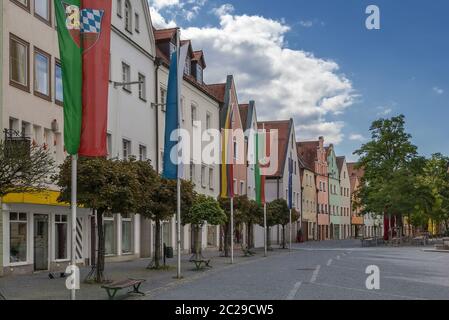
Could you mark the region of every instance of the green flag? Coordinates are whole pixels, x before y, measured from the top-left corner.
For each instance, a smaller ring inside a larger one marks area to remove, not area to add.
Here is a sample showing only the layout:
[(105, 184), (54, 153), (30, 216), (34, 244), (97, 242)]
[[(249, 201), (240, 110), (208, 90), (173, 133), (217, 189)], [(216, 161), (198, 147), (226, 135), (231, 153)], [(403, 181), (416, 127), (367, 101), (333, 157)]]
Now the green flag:
[(256, 202), (260, 205), (265, 204), (265, 178), (261, 174), (261, 169), (260, 165), (261, 155), (265, 155), (265, 134), (257, 131), (255, 135), (255, 175), (256, 197)]
[(60, 53), (60, 57), (62, 69), (63, 95), (64, 105), (64, 138), (66, 151), (71, 155), (76, 155), (79, 149), (81, 132), (82, 118), (82, 56), (81, 39), (80, 14), (81, 0), (54, 0)]

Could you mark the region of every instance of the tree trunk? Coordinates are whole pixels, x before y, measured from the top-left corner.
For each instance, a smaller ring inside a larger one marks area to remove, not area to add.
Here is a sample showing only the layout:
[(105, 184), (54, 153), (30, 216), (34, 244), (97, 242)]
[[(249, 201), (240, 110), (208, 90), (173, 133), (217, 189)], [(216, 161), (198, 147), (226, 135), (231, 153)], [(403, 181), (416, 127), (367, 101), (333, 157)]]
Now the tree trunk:
[(105, 280), (104, 276), (105, 262), (105, 239), (104, 234), (103, 219), (104, 211), (98, 209), (97, 214), (97, 228), (98, 240), (97, 263), (96, 274), (95, 281), (98, 283), (103, 283)]
[(161, 250), (161, 241), (160, 237), (161, 229), (161, 221), (158, 219), (156, 219), (155, 222), (155, 239), (154, 258), (154, 269), (158, 269), (160, 268)]
[(282, 225), (282, 249), (286, 249), (286, 245), (285, 232), (285, 225)]
[(194, 247), (196, 258), (196, 260), (201, 260), (201, 253), (200, 238), (201, 234), (200, 229), (202, 228), (198, 225), (196, 225), (194, 226), (195, 238)]
[(247, 239), (248, 249), (252, 249), (254, 248), (253, 233), (253, 225), (250, 223), (248, 223), (247, 226)]
[(224, 257), (229, 257), (230, 255), (230, 238), (231, 238), (229, 234), (230, 234), (231, 230), (230, 226), (230, 222), (228, 222), (223, 226), (224, 232), (224, 241), (223, 245), (224, 253)]

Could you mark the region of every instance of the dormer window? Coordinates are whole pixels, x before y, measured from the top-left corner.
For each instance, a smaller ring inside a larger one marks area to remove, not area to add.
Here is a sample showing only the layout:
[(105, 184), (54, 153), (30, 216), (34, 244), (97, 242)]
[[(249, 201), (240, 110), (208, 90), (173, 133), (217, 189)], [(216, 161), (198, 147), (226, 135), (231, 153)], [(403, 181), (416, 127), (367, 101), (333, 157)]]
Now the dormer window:
[(191, 75), (191, 59), (192, 58), (188, 57), (187, 56), (185, 64), (184, 73), (187, 75)]
[(128, 32), (132, 33), (132, 8), (131, 4), (129, 0), (127, 0), (125, 3), (125, 28)]
[(203, 70), (202, 66), (198, 63), (197, 65), (196, 63), (196, 78), (197, 82), (202, 83), (203, 83)]

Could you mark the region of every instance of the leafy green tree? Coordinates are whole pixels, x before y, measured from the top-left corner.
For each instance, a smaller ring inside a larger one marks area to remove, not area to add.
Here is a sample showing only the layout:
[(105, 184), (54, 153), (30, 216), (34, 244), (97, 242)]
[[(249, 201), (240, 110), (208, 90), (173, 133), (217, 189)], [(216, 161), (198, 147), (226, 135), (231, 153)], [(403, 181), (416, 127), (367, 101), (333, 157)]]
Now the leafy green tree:
[[(146, 198), (138, 210), (142, 215), (144, 217), (151, 220), (155, 223), (155, 231), (154, 254), (152, 265), (153, 269), (161, 269), (160, 261), (162, 257), (161, 252), (161, 228), (162, 222), (172, 219), (176, 215), (177, 209), (177, 181), (164, 179), (160, 177), (155, 177), (148, 179), (142, 179), (141, 192)], [(181, 183), (181, 214), (184, 215), (188, 213), (194, 202), (195, 194), (193, 185), (190, 182), (182, 180)], [(147, 168), (143, 171), (152, 171)], [(150, 190), (145, 191), (146, 186)]]
[(253, 200), (249, 200), (247, 196), (243, 196), (238, 198), (238, 213), (237, 218), (239, 223), (246, 225), (246, 233), (248, 244), (248, 249), (254, 248), (253, 226), (256, 224), (263, 225), (263, 209), (257, 202)]
[[(132, 214), (136, 212), (136, 196), (139, 190), (138, 185), (137, 172), (135, 166), (134, 160), (126, 161), (114, 161), (103, 158), (87, 158), (81, 157), (78, 161), (78, 167), (77, 196), (78, 204), (86, 208), (90, 208), (96, 212), (97, 222), (98, 250), (97, 254), (95, 282), (102, 283), (105, 281), (104, 273), (105, 261), (105, 242), (103, 222), (103, 218), (105, 214)], [(59, 201), (63, 202), (70, 203), (71, 199), (71, 162), (69, 158), (60, 167), (59, 174), (54, 178), (61, 191)]]
[(430, 159), (427, 159), (423, 168), (422, 173), (418, 176), (417, 183), (417, 187), (426, 195), (425, 199), (428, 201), (421, 201), (416, 206), (416, 210), (412, 216), (412, 221), (414, 226), (425, 226), (430, 219), (438, 224), (444, 224), (446, 230), (449, 230), (449, 175), (448, 168), (449, 158), (438, 153), (433, 155)]
[(360, 156), (359, 165), (365, 171), (361, 182), (361, 186), (356, 195), (360, 202), (358, 205), (363, 208), (364, 213), (374, 213), (380, 215), (388, 215), (391, 220), (391, 215), (395, 215), (401, 219), (397, 219), (402, 224), (402, 216), (413, 211), (417, 200), (422, 196), (416, 186), (416, 178), (422, 168), (423, 159), (418, 156), (417, 149), (411, 142), (411, 135), (405, 132), (405, 117), (401, 115), (390, 119), (381, 119), (374, 121), (370, 129), (372, 139), (353, 154)]
[[(229, 257), (230, 255), (230, 246), (232, 237), (231, 236), (231, 200), (228, 198), (223, 198), (219, 197), (218, 202), (220, 206), (225, 213), (227, 218), (225, 223), (222, 226), (222, 232), (224, 235), (224, 239), (222, 244), (223, 254), (224, 252), (224, 257)], [(235, 201), (234, 203), (234, 213), (236, 212), (235, 207), (236, 209)]]
[(198, 195), (194, 201), (193, 205), (189, 211), (186, 211), (182, 218), (183, 224), (191, 224), (194, 229), (195, 242), (194, 245), (194, 251), (196, 256), (196, 260), (200, 260), (201, 252), (201, 247), (200, 243), (201, 231), (203, 227), (206, 223), (210, 225), (216, 226), (225, 224), (227, 222), (227, 218), (225, 213), (218, 202), (218, 201), (213, 198), (202, 195)]
[(14, 142), (6, 142), (0, 141), (0, 198), (11, 193), (36, 192), (43, 190), (49, 186), (51, 176), (55, 173), (55, 163), (53, 158), (44, 146), (31, 145), (26, 141), (18, 140)]
[[(277, 225), (282, 225), (282, 248), (285, 249), (286, 247), (286, 237), (285, 230), (286, 232), (286, 227), (290, 222), (290, 210), (287, 201), (284, 199), (275, 200), (268, 205), (268, 210), (274, 219)], [(292, 223), (294, 223), (299, 217), (298, 213), (294, 210), (292, 210)]]

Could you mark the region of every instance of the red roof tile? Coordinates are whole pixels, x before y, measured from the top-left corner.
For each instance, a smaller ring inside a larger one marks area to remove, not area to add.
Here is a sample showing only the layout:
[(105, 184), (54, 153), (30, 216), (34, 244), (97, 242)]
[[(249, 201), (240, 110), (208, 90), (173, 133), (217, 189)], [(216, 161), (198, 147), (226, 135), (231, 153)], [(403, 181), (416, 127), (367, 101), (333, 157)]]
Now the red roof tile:
[(219, 102), (224, 103), (226, 87), (226, 84), (224, 83), (220, 84), (214, 84), (206, 85), (209, 91)]
[(315, 161), (317, 161), (317, 150), (320, 146), (319, 141), (311, 141), (307, 142), (301, 142), (297, 143), (297, 147), (298, 155), (304, 162), (304, 163), (307, 167), (313, 171), (314, 171), (315, 165)]
[(174, 36), (177, 30), (177, 28), (169, 28), (171, 29), (154, 30), (155, 41), (157, 42), (160, 41), (167, 41), (171, 40)]

